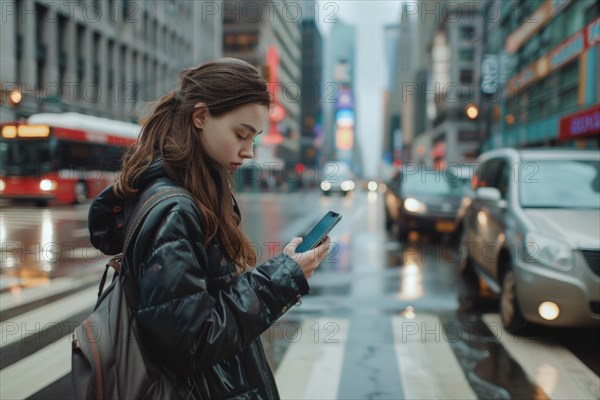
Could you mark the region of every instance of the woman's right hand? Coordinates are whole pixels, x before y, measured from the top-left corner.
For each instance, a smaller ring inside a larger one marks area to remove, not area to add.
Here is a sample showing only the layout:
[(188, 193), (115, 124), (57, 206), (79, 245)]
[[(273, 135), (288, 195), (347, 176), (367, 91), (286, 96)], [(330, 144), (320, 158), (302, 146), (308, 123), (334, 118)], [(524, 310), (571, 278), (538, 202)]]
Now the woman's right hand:
[(299, 237), (294, 238), (283, 248), (283, 253), (293, 258), (299, 265), (304, 274), (307, 279), (311, 277), (318, 266), (326, 257), (330, 247), (330, 239), (328, 235), (321, 244), (311, 250), (301, 253), (296, 253), (296, 249), (303, 239)]

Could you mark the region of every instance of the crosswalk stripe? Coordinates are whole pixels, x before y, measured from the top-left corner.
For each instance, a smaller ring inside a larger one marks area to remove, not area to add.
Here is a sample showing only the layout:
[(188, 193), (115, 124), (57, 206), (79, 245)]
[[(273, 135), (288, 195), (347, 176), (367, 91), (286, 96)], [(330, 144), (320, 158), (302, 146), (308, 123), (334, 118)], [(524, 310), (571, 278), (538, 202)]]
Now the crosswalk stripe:
[(464, 375), (443, 331), (443, 327), (439, 319), (432, 315), (417, 312), (412, 319), (400, 316), (392, 316), (392, 324), (394, 335), (396, 355), (398, 361), (401, 379), (406, 399), (478, 399)]
[(561, 346), (550, 343), (543, 343), (534, 339), (517, 337), (510, 334), (502, 328), (501, 320), (497, 314), (485, 314), (483, 320), (503, 346), (520, 365), (526, 373), (530, 380), (540, 386), (551, 399), (600, 399), (600, 378), (568, 350)]
[(298, 335), (293, 334), (294, 329), (283, 328), (290, 336), (288, 340), (294, 340), (286, 352), (280, 365), (276, 370), (275, 377), (281, 397), (292, 399), (332, 399), (337, 397), (338, 389), (343, 365), (344, 353), (349, 324), (347, 319), (319, 318), (319, 319), (306, 319), (297, 330)]
[(85, 227), (85, 228), (76, 229), (72, 231), (72, 236), (75, 237), (88, 237), (89, 235), (89, 228)]
[(54, 382), (67, 374), (71, 371), (71, 351), (70, 334), (62, 337), (57, 341), (32, 355), (0, 371), (0, 398), (5, 399), (22, 399), (28, 397)]
[(90, 282), (99, 280), (101, 273), (87, 275), (81, 278), (62, 277), (50, 280), (49, 284), (41, 286), (22, 289), (0, 294), (0, 312), (19, 306), (59, 294), (75, 288), (84, 286)]
[(19, 341), (53, 326), (71, 316), (89, 309), (91, 311), (97, 297), (97, 288), (92, 287), (42, 307), (37, 308), (29, 312), (22, 314), (15, 318), (0, 323), (0, 348)]

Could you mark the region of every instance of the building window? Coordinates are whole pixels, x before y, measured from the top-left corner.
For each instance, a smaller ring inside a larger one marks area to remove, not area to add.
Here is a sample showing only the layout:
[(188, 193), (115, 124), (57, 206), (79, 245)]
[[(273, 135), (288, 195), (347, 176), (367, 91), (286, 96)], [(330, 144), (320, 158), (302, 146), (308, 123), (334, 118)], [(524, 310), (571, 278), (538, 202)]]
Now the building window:
[(469, 41), (473, 39), (474, 39), (475, 33), (475, 28), (472, 26), (461, 26), (460, 29), (460, 36), (461, 40), (464, 40)]
[(563, 17), (563, 39), (567, 38), (573, 35), (583, 27), (583, 15), (579, 12), (578, 14), (579, 7), (574, 3), (570, 3), (562, 13)]
[(579, 76), (579, 60), (576, 60), (559, 71), (559, 91), (558, 95), (559, 99), (559, 107), (560, 111), (568, 110), (577, 106), (578, 102)]
[(38, 22), (36, 25), (36, 54), (37, 74), (36, 79), (39, 90), (42, 90), (45, 83), (44, 81), (46, 65), (47, 51), (47, 47), (44, 42), (46, 21), (48, 21), (46, 8), (36, 3), (36, 17)]
[(18, 84), (21, 83), (22, 70), (23, 44), (24, 46), (23, 37), (24, 39), (23, 30), (24, 30), (23, 26), (20, 22), (23, 15), (23, 9), (25, 3), (21, 2), (17, 3), (16, 12), (16, 18), (15, 31), (16, 63), (16, 81)]
[(472, 84), (473, 82), (473, 70), (461, 70), (460, 73), (460, 83), (463, 84)]
[[(67, 68), (68, 58), (67, 44), (68, 30), (69, 22), (67, 18), (63, 16), (59, 16), (58, 23), (58, 70), (59, 86), (63, 93), (67, 93), (67, 88), (63, 85), (65, 85), (65, 77)], [(70, 99), (71, 101), (74, 99)]]
[(119, 72), (120, 76), (120, 81), (118, 84), (119, 96), (119, 100), (125, 103), (127, 102), (125, 90), (127, 86), (127, 82), (126, 81), (127, 77), (126, 73), (127, 59), (127, 49), (125, 45), (121, 45), (119, 62), (118, 63), (120, 70)]
[(118, 21), (118, 12), (117, 7), (114, 0), (108, 0), (108, 5), (110, 18), (110, 22), (115, 23)]
[(460, 49), (459, 56), (460, 61), (470, 62), (474, 61), (474, 56), (475, 54), (474, 49), (470, 48), (462, 48), (464, 49)]
[(84, 84), (85, 74), (85, 54), (86, 45), (85, 41), (86, 33), (84, 25), (78, 24), (76, 30), (77, 34), (74, 40), (76, 40), (77, 57), (76, 68), (76, 72), (78, 89), (76, 92), (77, 99), (81, 99)]
[(101, 37), (99, 33), (93, 33), (93, 60), (92, 64), (93, 68), (92, 82), (97, 88), (100, 83), (100, 75), (101, 71), (100, 64), (101, 41)]
[(590, 23), (595, 19), (600, 16), (600, 3), (596, 1), (597, 2), (592, 2), (592, 5), (587, 8), (584, 12), (585, 22), (586, 25)]
[(108, 42), (108, 49), (107, 62), (108, 74), (107, 78), (108, 88), (108, 92), (107, 101), (110, 109), (114, 104), (114, 94), (115, 94), (114, 90), (116, 82), (116, 79), (114, 67), (114, 59), (115, 43), (111, 38)]
[(253, 51), (258, 44), (258, 33), (243, 33), (235, 34), (229, 33), (225, 35), (224, 40), (225, 47), (227, 51), (246, 52)]

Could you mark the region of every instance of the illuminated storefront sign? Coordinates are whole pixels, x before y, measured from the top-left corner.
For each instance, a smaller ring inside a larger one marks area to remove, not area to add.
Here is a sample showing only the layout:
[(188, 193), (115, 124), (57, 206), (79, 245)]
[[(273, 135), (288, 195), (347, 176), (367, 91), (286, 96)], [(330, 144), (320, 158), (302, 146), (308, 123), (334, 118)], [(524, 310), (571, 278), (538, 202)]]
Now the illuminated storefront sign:
[(336, 107), (338, 110), (343, 109), (353, 109), (354, 107), (352, 92), (351, 88), (347, 87), (340, 87), (337, 97), (337, 103)]
[(599, 135), (600, 133), (600, 105), (596, 105), (595, 107), (564, 117), (560, 121), (559, 140), (570, 140), (588, 136)]
[(351, 110), (339, 110), (336, 114), (336, 125), (339, 127), (343, 127), (350, 128), (354, 126), (354, 112)]
[(268, 46), (265, 62), (265, 71), (268, 71), (267, 76), (264, 77), (269, 83), (267, 87), (272, 99), (273, 105), (269, 112), (269, 125), (268, 134), (259, 138), (260, 142), (266, 144), (278, 144), (283, 142), (283, 136), (279, 133), (278, 124), (285, 118), (286, 114), (284, 107), (280, 104), (278, 96), (278, 72), (280, 63), (278, 49), (274, 46)]
[(348, 128), (338, 127), (336, 131), (336, 148), (339, 150), (351, 150), (353, 146), (354, 133), (352, 128)]

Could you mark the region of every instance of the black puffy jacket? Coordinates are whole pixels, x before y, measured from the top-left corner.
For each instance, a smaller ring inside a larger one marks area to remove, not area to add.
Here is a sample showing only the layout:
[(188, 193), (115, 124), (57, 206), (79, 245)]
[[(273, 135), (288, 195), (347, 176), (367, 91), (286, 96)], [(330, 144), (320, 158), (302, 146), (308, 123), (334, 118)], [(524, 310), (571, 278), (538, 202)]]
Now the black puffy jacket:
[[(124, 263), (124, 268), (136, 278), (140, 289), (140, 305), (137, 317), (142, 328), (145, 340), (166, 364), (181, 373), (193, 376), (201, 399), (275, 399), (279, 397), (273, 375), (269, 367), (259, 336), (310, 290), (309, 286), (298, 264), (291, 258), (283, 254), (245, 273), (237, 274), (233, 263), (225, 261), (219, 245), (205, 246), (201, 213), (189, 198), (175, 197), (161, 202), (147, 215), (125, 258), (133, 261)], [(112, 210), (118, 201), (110, 191), (105, 191), (92, 203), (89, 224), (92, 244), (107, 254), (117, 254), (123, 246), (121, 217)], [(146, 195), (174, 186), (159, 161), (154, 162), (140, 181), (139, 188)], [(134, 208), (137, 198), (124, 203), (125, 216)]]

